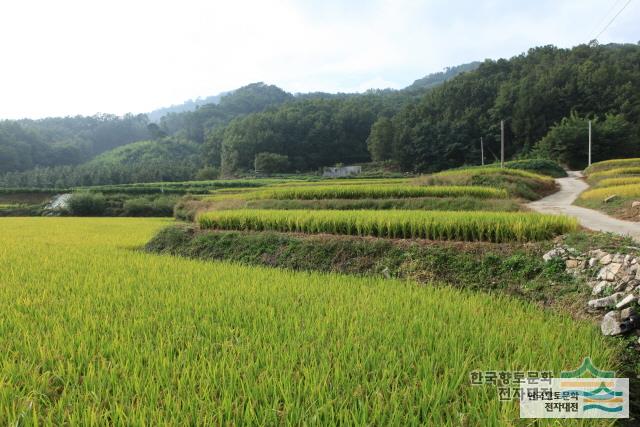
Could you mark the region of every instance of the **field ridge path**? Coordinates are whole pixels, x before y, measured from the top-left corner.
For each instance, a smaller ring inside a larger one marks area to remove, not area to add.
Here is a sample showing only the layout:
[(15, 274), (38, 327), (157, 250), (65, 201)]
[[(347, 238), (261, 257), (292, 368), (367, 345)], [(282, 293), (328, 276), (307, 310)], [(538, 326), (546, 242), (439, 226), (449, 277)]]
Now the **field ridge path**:
[(528, 203), (527, 206), (531, 209), (542, 213), (563, 214), (577, 218), (582, 226), (592, 230), (609, 232), (632, 237), (635, 241), (640, 242), (640, 223), (622, 220), (614, 218), (598, 211), (578, 206), (572, 204), (583, 191), (590, 187), (582, 178), (584, 176), (578, 171), (568, 171), (568, 177), (564, 178), (558, 178), (554, 181), (560, 186), (560, 191), (534, 202)]

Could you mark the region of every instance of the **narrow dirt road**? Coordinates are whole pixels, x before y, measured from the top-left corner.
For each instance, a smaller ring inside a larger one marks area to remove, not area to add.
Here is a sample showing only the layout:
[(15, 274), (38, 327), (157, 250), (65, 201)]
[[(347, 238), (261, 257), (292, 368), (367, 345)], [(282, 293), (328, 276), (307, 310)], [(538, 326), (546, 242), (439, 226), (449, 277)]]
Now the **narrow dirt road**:
[(631, 236), (635, 240), (640, 242), (640, 223), (620, 220), (594, 210), (572, 205), (581, 192), (585, 190), (589, 187), (587, 183), (580, 179), (583, 175), (579, 172), (569, 171), (569, 177), (556, 179), (560, 187), (560, 191), (542, 199), (528, 204), (527, 206), (533, 210), (544, 213), (561, 214), (569, 215), (577, 218), (582, 226), (593, 230), (602, 231)]

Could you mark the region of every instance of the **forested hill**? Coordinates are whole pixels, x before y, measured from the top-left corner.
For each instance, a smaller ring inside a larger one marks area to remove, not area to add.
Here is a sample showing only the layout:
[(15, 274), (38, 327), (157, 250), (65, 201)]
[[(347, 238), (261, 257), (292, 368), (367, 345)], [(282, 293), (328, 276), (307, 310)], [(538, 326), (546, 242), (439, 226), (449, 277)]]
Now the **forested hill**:
[[(201, 106), (193, 111), (167, 114), (156, 124), (149, 124), (145, 115), (107, 120), (109, 124), (138, 123), (114, 142), (95, 142), (102, 132), (60, 132), (65, 138), (59, 139), (44, 125), (25, 133), (21, 122), (0, 122), (0, 172), (25, 170), (37, 165), (74, 164), (90, 159), (106, 145), (123, 145), (138, 139), (145, 139), (143, 160), (136, 164), (137, 172), (147, 167), (148, 173), (134, 174), (121, 155), (101, 157), (77, 167), (48, 168), (5, 174), (0, 178), (0, 186), (46, 185), (55, 182), (83, 179), (83, 185), (133, 181), (153, 176), (168, 179), (224, 175), (229, 176), (251, 173), (257, 156), (272, 166), (272, 172), (309, 171), (338, 163), (384, 161), (404, 171), (425, 172), (480, 162), (480, 137), (484, 138), (487, 161), (492, 161), (499, 153), (500, 119), (505, 121), (507, 158), (527, 156), (548, 157), (574, 167), (583, 167), (586, 161), (587, 120), (593, 120), (595, 161), (613, 157), (640, 156), (640, 45), (582, 46), (563, 50), (550, 46), (540, 47), (510, 59), (491, 60), (455, 67), (419, 80), (405, 90), (377, 90), (359, 94), (290, 94), (274, 86), (258, 83), (247, 86), (221, 98), (219, 103)], [(77, 150), (77, 156), (40, 155), (40, 150)], [(118, 173), (91, 175), (97, 168), (105, 171), (118, 169)], [(189, 147), (185, 150), (166, 149), (183, 144)], [(105, 162), (105, 158), (121, 160)]]
[(173, 105), (156, 109), (146, 114), (149, 120), (149, 121), (155, 123), (159, 122), (161, 118), (170, 113), (179, 113), (192, 111), (203, 105), (210, 104), (218, 104), (221, 98), (230, 92), (225, 92), (220, 94), (188, 100), (180, 104)]

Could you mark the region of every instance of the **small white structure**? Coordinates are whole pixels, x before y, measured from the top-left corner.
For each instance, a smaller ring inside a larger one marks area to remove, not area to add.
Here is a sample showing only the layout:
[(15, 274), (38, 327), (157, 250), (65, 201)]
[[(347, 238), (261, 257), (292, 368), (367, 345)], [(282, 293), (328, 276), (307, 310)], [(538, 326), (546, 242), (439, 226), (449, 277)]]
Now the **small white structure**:
[(343, 177), (347, 177), (353, 175), (359, 175), (362, 171), (362, 166), (347, 166), (343, 167), (330, 167), (324, 168), (323, 177), (332, 177), (336, 178)]

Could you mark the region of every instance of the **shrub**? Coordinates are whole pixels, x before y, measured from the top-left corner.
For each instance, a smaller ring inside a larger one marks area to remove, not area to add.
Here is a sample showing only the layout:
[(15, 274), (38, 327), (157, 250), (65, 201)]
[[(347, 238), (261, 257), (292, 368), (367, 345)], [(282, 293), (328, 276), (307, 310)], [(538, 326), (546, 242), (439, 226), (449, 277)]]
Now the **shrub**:
[(263, 152), (256, 154), (254, 164), (255, 169), (257, 173), (269, 175), (269, 174), (286, 172), (289, 168), (289, 160), (287, 156), (274, 153)]
[(142, 217), (170, 217), (173, 215), (174, 207), (178, 200), (176, 197), (165, 196), (161, 196), (156, 198), (146, 197), (133, 198), (126, 200), (123, 205), (123, 216)]
[(71, 215), (80, 216), (101, 216), (105, 214), (107, 206), (106, 200), (102, 193), (79, 192), (73, 194), (68, 203), (68, 210)]
[(195, 178), (197, 180), (214, 180), (219, 178), (220, 172), (218, 168), (209, 166), (210, 167), (205, 167), (201, 169), (196, 173)]

